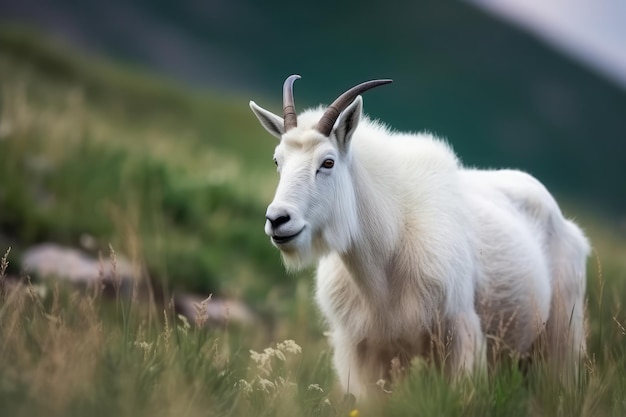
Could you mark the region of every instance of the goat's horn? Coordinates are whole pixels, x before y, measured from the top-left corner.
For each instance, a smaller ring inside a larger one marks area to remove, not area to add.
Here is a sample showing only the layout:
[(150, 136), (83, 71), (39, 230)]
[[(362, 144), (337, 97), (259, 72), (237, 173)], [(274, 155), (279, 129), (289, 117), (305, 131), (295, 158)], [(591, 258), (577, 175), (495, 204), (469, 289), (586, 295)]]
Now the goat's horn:
[(325, 136), (329, 136), (335, 123), (340, 115), (356, 98), (360, 94), (368, 90), (381, 85), (387, 84), (393, 81), (389, 79), (381, 79), (364, 82), (348, 90), (338, 97), (327, 109), (317, 124), (317, 130)]
[(297, 116), (295, 110), (294, 100), (293, 95), (293, 85), (296, 80), (302, 78), (298, 75), (291, 75), (285, 80), (283, 88), (283, 108), (284, 130), (286, 132), (293, 128), (297, 127)]

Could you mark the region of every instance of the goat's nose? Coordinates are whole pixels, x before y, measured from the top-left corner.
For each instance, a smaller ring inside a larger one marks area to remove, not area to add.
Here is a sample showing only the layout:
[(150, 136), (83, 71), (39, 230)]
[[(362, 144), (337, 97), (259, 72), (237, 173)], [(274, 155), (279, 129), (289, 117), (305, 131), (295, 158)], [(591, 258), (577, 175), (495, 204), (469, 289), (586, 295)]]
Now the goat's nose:
[(277, 228), (281, 225), (286, 223), (290, 221), (291, 217), (287, 214), (282, 214), (275, 217), (271, 217), (270, 215), (267, 215), (266, 218), (271, 224), (272, 228)]

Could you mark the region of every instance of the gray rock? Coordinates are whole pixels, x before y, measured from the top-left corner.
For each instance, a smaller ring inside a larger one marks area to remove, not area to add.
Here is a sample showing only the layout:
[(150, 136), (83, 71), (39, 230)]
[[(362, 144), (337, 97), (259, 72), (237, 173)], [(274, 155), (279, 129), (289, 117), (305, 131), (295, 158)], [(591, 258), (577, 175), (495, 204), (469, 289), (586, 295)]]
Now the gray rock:
[(52, 243), (45, 243), (27, 249), (22, 256), (22, 268), (26, 273), (42, 278), (54, 278), (70, 282), (74, 284), (82, 284), (87, 285), (101, 281), (112, 283), (119, 282), (120, 286), (124, 288), (130, 287), (135, 273), (133, 266), (130, 262), (117, 254), (115, 261), (107, 257), (101, 260), (93, 258), (78, 249), (65, 247)]
[[(115, 266), (111, 258), (95, 259), (79, 249), (65, 247), (52, 243), (45, 243), (27, 249), (22, 256), (22, 268), (26, 273), (43, 279), (50, 278), (58, 279), (79, 286), (87, 286), (103, 282), (109, 289), (116, 280), (120, 283), (120, 292), (122, 296), (129, 296), (133, 288), (133, 278), (139, 275), (131, 263), (120, 255), (116, 255)], [(175, 310), (186, 317), (190, 323), (197, 323), (210, 326), (225, 326), (229, 324), (250, 326), (260, 322), (254, 312), (241, 301), (216, 298), (207, 299), (198, 295), (182, 293), (174, 297)]]

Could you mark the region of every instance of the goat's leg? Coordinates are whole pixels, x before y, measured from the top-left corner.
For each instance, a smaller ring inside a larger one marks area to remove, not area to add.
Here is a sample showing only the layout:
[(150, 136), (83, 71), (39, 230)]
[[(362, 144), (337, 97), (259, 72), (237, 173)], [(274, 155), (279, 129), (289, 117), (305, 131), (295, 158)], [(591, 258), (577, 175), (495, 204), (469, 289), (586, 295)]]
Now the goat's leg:
[(464, 374), (468, 375), (477, 372), (486, 372), (486, 343), (483, 331), (482, 331), (479, 317), (475, 311), (470, 311), (458, 314), (450, 320), (449, 334), (449, 347), (448, 351), (449, 355), (446, 361), (446, 367), (454, 378)]
[[(395, 358), (406, 361), (406, 357), (399, 355), (394, 355), (393, 349), (380, 349), (380, 347), (370, 345), (365, 339), (356, 343), (348, 337), (337, 333), (333, 335), (334, 353), (334, 365), (345, 393), (353, 394), (359, 401), (372, 401), (384, 397), (384, 391), (377, 384), (381, 379), (392, 383), (392, 363)], [(408, 361), (402, 363), (407, 366)]]
[(362, 352), (359, 352), (359, 347), (350, 338), (338, 331), (334, 331), (332, 337), (332, 342), (334, 351), (333, 360), (333, 364), (345, 394), (352, 394), (358, 399), (364, 398), (367, 393), (368, 383), (374, 384), (376, 381), (368, 381), (367, 376), (368, 372), (364, 367), (362, 356)]
[(584, 284), (575, 285), (572, 283), (565, 285), (559, 283), (556, 286), (551, 305), (550, 315), (545, 327), (545, 352), (546, 358), (551, 367), (563, 378), (568, 379), (571, 375), (575, 378), (578, 371), (579, 362), (584, 358), (585, 353), (584, 316)]
[(550, 314), (546, 324), (545, 333), (545, 355), (552, 367), (561, 377), (577, 376), (579, 363), (584, 357), (586, 349), (585, 342), (584, 320), (586, 276), (586, 258), (589, 247), (581, 231), (574, 225), (568, 222), (566, 225), (568, 234), (553, 245), (553, 290)]

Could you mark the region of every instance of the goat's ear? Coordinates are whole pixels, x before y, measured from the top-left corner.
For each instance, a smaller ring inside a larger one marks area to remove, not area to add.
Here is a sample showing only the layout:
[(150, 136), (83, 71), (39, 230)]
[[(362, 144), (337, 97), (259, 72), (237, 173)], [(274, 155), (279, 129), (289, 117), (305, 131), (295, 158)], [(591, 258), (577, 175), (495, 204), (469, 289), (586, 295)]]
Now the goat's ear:
[(254, 101), (250, 101), (249, 105), (251, 109), (260, 122), (263, 127), (272, 135), (280, 139), (284, 133), (284, 120), (280, 117), (269, 111), (264, 109), (257, 105)]
[(358, 96), (342, 113), (335, 128), (335, 135), (337, 139), (339, 147), (344, 151), (347, 151), (352, 136), (357, 127), (362, 115), (362, 96)]

